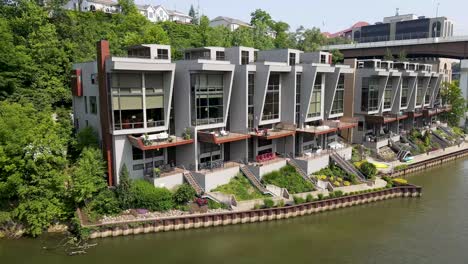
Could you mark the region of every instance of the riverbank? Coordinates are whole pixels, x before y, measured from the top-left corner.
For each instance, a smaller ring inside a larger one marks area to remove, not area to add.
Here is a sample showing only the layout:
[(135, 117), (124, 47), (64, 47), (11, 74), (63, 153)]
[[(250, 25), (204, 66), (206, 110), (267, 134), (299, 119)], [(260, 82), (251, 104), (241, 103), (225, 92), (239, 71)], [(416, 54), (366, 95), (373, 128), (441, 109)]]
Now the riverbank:
[(137, 221), (126, 221), (109, 224), (82, 224), (82, 233), (91, 239), (100, 238), (142, 234), (154, 232), (163, 232), (175, 230), (203, 228), (208, 227), (268, 221), (291, 218), (306, 215), (364, 204), (399, 197), (418, 197), (422, 195), (422, 187), (411, 185), (407, 185), (353, 195), (349, 195), (341, 197), (288, 206), (238, 212), (229, 212), (214, 214), (201, 214), (164, 218), (148, 219)]
[[(223, 212), (215, 214), (206, 214), (186, 215), (174, 217), (152, 218), (133, 221), (123, 221), (110, 223), (92, 224), (84, 223), (82, 217), (79, 217), (83, 235), (93, 238), (138, 234), (176, 230), (198, 228), (215, 226), (257, 222), (275, 220), (293, 217), (330, 210), (399, 197), (419, 197), (422, 193), (422, 188), (417, 186), (409, 186), (401, 186), (378, 191), (366, 190), (362, 194), (354, 195), (345, 194), (346, 196), (338, 198), (282, 207), (257, 210), (251, 210), (227, 212)], [(433, 153), (419, 155), (417, 162), (408, 165), (406, 168), (382, 175), (394, 178), (406, 175), (440, 165), (444, 163), (468, 156), (468, 146), (464, 144)]]

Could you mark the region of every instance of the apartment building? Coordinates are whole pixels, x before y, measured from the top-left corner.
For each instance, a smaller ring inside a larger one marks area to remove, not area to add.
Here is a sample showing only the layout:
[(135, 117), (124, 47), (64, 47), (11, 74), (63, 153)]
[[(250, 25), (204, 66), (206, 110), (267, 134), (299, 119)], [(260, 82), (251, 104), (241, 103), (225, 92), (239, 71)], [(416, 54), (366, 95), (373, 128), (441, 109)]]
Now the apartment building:
[(369, 25), (358, 27), (352, 29), (352, 40), (359, 43), (397, 40), (414, 39), (425, 38), (448, 37), (453, 36), (453, 24), (447, 17), (438, 17), (430, 18), (422, 16), (417, 16), (413, 14), (409, 14), (399, 15), (398, 12), (395, 16), (385, 17), (382, 22), (378, 22), (373, 25)]
[(422, 64), (411, 62), (397, 62), (375, 59), (363, 60), (349, 59), (344, 62), (355, 69), (354, 88), (346, 98), (346, 113), (358, 119), (358, 126), (353, 130), (352, 143), (363, 144), (377, 152), (391, 141), (396, 142), (400, 141), (400, 136), (414, 127), (421, 128), (431, 123), (435, 115), (448, 109), (441, 106), (439, 97), (439, 91), (446, 74), (433, 69), (432, 64)]
[(408, 129), (414, 123), (424, 126), (438, 112), (436, 100), (442, 74), (433, 72), (430, 65), (407, 62), (400, 63), (375, 60), (359, 61), (346, 61), (346, 65), (333, 65), (330, 52), (304, 52), (292, 49), (281, 49), (262, 51), (247, 47), (207, 47), (186, 49), (184, 61), (171, 62), (171, 46), (152, 44), (146, 44), (129, 47), (127, 57), (110, 56), (108, 41), (99, 41), (96, 62), (76, 63), (72, 74), (75, 127), (80, 130), (90, 125), (98, 132), (106, 161), (109, 185), (118, 184), (118, 176), (125, 165), (132, 178), (146, 179), (159, 187), (172, 188), (186, 181), (207, 192), (227, 182), (238, 173), (248, 174), (259, 181), (263, 175), (293, 162), (308, 175), (330, 164), (330, 155), (337, 152), (348, 160), (351, 156), (351, 149), (346, 143), (350, 141), (367, 144), (372, 136), (378, 137)]

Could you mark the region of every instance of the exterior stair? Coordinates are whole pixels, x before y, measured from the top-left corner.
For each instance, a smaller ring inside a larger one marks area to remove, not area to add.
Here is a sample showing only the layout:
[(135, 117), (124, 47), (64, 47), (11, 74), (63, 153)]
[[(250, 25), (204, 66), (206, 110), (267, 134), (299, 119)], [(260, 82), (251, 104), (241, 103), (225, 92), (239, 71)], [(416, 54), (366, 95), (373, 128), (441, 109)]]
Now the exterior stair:
[(301, 168), (299, 166), (294, 160), (295, 159), (290, 158), (286, 160), (288, 161), (287, 162), (290, 166), (294, 167), (297, 172), (301, 175), (304, 180), (313, 183), (315, 186), (316, 184), (316, 183), (315, 179), (312, 178), (307, 175), (305, 171)]
[(452, 137), (456, 137), (457, 135), (450, 129), (452, 128), (441, 126), (437, 127), (448, 135)]
[(190, 171), (184, 171), (183, 175), (185, 179), (192, 187), (195, 191), (198, 196), (201, 196), (204, 192), (203, 188), (201, 187), (195, 179)]
[(447, 140), (443, 138), (437, 134), (436, 133), (432, 133), (431, 136), (431, 140), (439, 144), (441, 146), (439, 147), (445, 148), (450, 146), (450, 142)]
[(335, 152), (331, 154), (330, 157), (337, 165), (347, 173), (356, 175), (362, 182), (368, 182), (366, 179), (365, 175), (362, 174), (358, 169), (354, 167), (354, 165), (344, 159)]
[(246, 165), (240, 166), (240, 168), (241, 171), (247, 178), (258, 190), (264, 194), (269, 194), (273, 196), (274, 196), (274, 194), (267, 190), (265, 187), (255, 176)]

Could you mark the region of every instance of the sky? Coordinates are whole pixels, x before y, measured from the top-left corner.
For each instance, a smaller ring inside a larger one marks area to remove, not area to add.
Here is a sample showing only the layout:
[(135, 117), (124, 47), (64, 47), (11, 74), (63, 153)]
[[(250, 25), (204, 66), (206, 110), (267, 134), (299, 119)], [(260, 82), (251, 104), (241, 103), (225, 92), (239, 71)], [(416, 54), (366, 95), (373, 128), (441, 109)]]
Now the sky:
[(169, 9), (175, 9), (188, 13), (191, 3), (196, 8), (199, 3), (201, 13), (212, 19), (218, 16), (226, 16), (243, 20), (249, 22), (251, 12), (258, 8), (265, 10), (269, 13), (275, 21), (283, 21), (289, 24), (291, 32), (301, 25), (307, 28), (318, 27), (324, 32), (329, 32), (333, 33), (348, 28), (358, 21), (363, 21), (371, 23), (382, 21), (383, 17), (394, 15), (398, 7), (400, 14), (412, 13), (419, 16), (436, 17), (437, 7), (439, 16), (446, 16), (454, 22), (454, 30), (456, 35), (468, 35), (468, 0), (462, 0), (368, 0), (342, 0), (338, 1), (314, 0), (299, 0), (277, 1), (255, 0), (134, 0), (139, 4), (149, 4), (156, 5), (161, 4)]

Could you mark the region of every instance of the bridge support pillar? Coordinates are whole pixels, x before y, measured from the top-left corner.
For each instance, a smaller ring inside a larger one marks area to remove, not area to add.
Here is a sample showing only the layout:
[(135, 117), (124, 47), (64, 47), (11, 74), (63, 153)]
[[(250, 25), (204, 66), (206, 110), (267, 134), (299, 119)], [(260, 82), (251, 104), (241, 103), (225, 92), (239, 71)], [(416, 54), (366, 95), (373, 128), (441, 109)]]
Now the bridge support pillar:
[[(468, 60), (461, 60), (460, 75), (460, 87), (462, 91), (465, 100), (468, 100)], [(460, 125), (465, 128), (466, 131), (468, 128), (468, 112), (466, 112), (464, 118), (460, 121)]]

